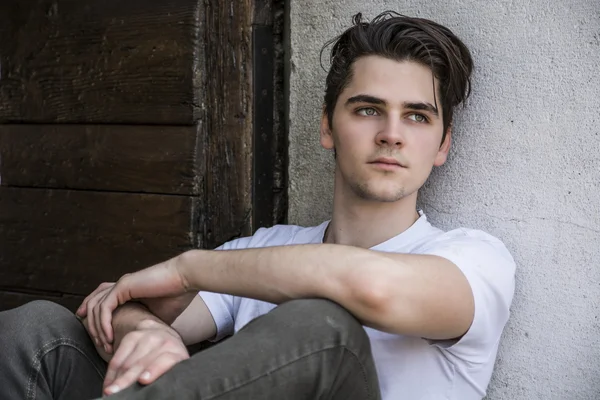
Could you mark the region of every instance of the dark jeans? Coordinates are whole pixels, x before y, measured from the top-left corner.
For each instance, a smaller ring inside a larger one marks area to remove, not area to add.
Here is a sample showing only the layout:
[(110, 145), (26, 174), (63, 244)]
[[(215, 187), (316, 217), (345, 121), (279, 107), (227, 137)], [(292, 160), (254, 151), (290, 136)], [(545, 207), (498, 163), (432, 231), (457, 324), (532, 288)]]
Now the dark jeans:
[[(152, 384), (147, 386), (136, 384), (110, 397), (110, 399), (221, 399), (341, 399), (380, 399), (377, 376), (367, 335), (358, 321), (339, 305), (326, 300), (294, 300), (279, 306), (269, 313), (252, 321), (235, 335), (224, 342), (209, 348), (176, 365)], [(107, 365), (98, 355), (85, 329), (70, 311), (51, 302), (35, 301), (21, 307), (0, 313), (0, 400), (58, 399), (63, 400), (83, 400), (102, 396), (102, 384)]]

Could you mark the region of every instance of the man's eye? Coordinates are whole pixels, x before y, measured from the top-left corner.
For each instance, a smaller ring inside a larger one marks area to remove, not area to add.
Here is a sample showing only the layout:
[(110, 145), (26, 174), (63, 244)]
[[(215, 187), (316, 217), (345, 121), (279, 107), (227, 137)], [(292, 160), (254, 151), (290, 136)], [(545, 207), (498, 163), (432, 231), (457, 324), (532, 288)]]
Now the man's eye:
[(377, 111), (374, 108), (368, 107), (364, 108), (362, 108), (356, 111), (358, 115), (367, 116), (373, 116), (378, 115)]
[(420, 123), (424, 123), (427, 122), (427, 118), (423, 115), (419, 114), (412, 114), (408, 117), (411, 119), (416, 122)]

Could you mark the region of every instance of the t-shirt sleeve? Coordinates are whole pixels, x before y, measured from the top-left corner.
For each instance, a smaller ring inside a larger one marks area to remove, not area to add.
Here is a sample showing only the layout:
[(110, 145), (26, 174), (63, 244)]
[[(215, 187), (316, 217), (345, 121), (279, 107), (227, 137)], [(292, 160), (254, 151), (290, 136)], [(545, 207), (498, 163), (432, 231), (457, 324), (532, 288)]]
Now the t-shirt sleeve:
[(234, 333), (234, 326), (236, 310), (236, 299), (231, 295), (203, 291), (198, 293), (209, 309), (216, 326), (216, 334), (210, 341), (216, 342)]
[[(242, 298), (226, 294), (201, 291), (199, 294), (207, 306), (214, 320), (217, 330), (216, 336), (210, 341), (218, 341), (226, 337), (234, 334), (235, 328), (235, 324)], [(287, 226), (277, 225), (270, 228), (261, 228), (257, 230), (253, 236), (236, 239), (226, 243), (214, 250), (239, 250), (243, 249), (282, 245), (289, 243), (293, 238), (298, 228)]]
[[(234, 333), (235, 319), (240, 302), (240, 299), (235, 296), (224, 294), (211, 292), (201, 291), (199, 295), (205, 303), (211, 314), (216, 326), (216, 335), (209, 340), (216, 342)], [(249, 244), (250, 238), (243, 238), (227, 242), (214, 250), (231, 250), (247, 248)]]
[(502, 242), (496, 238), (484, 232), (476, 230), (459, 229), (448, 232), (427, 246), (424, 253), (442, 257), (452, 262), (462, 271), (469, 283), (473, 294), (475, 310), (473, 322), (466, 334), (456, 341), (441, 341), (433, 343), (466, 362), (477, 364), (487, 362), (491, 356), (495, 356), (502, 332), (510, 314), (510, 308), (514, 294), (516, 266), (512, 256)]

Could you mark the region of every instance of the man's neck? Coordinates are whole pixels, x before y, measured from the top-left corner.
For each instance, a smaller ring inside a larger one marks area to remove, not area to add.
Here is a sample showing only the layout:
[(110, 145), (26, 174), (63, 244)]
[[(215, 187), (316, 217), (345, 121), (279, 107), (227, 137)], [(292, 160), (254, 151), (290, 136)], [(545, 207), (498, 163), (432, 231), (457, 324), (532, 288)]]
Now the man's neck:
[(333, 214), (324, 236), (323, 242), (347, 245), (365, 248), (370, 248), (388, 240), (407, 230), (419, 217), (416, 207), (417, 192), (392, 203), (387, 203), (363, 200), (347, 194), (342, 195), (336, 191), (334, 197)]

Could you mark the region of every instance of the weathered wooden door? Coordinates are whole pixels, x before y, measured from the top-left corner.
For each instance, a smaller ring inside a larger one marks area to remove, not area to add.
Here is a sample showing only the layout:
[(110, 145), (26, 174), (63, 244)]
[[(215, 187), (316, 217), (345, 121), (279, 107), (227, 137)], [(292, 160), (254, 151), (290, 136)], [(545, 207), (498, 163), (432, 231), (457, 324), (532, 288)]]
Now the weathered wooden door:
[(124, 273), (146, 267), (194, 247), (212, 248), (232, 238), (253, 233), (256, 228), (283, 220), (285, 207), (285, 151), (281, 118), (282, 74), (281, 32), (283, 2), (260, 0), (224, 1), (210, 0), (1, 0), (0, 5), (0, 309), (10, 308), (36, 298), (49, 298), (73, 308), (102, 281), (113, 281)]

